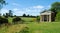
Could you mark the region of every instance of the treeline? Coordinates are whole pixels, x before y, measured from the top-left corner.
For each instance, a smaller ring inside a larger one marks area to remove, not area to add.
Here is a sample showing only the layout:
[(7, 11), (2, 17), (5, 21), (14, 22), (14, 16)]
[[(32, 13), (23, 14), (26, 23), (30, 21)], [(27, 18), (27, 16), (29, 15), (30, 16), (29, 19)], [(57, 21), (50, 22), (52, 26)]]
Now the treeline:
[(27, 14), (29, 15), (24, 14), (20, 17), (35, 17), (33, 18), (37, 17), (32, 15)]
[[(9, 13), (6, 13), (2, 15), (7, 18), (10, 17), (17, 17), (17, 15), (13, 15), (12, 10), (9, 10)], [(29, 15), (24, 14), (21, 16), (18, 17), (29, 17), (36, 18), (37, 16), (30, 15), (28, 14)]]
[(9, 12), (4, 14), (3, 13), (3, 17), (9, 18), (7, 17), (13, 17), (13, 14), (12, 10), (9, 10)]

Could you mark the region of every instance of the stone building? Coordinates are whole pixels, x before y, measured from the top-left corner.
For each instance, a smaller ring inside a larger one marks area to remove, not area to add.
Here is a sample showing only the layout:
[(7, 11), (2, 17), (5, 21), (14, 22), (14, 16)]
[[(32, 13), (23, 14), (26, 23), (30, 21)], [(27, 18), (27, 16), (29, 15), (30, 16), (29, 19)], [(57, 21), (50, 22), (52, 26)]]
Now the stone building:
[(54, 16), (54, 12), (50, 11), (44, 11), (40, 13), (40, 22), (51, 22), (55, 20)]

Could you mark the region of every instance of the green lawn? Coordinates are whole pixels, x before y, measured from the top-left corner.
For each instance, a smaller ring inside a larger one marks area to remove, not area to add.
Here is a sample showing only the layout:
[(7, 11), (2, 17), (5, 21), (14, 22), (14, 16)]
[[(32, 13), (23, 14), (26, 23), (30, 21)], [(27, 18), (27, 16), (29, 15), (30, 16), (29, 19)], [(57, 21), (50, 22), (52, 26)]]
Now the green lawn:
[[(24, 27), (28, 26), (29, 28), (29, 33), (60, 33), (60, 22), (39, 22), (41, 23), (35, 22), (31, 22), (29, 21), (31, 21), (36, 18), (33, 18), (21, 17), (23, 21), (24, 19), (25, 22), (29, 22), (30, 23), (26, 24), (20, 24), (12, 25), (8, 27), (5, 26), (1, 28), (0, 26), (0, 33), (13, 33), (21, 31)], [(10, 23), (12, 23), (12, 19), (14, 18), (9, 17), (8, 19)]]
[(60, 22), (43, 22), (39, 23), (35, 22), (32, 22), (28, 24), (19, 24), (13, 25), (7, 28), (8, 27), (5, 28), (4, 26), (2, 30), (0, 27), (0, 33), (12, 33), (19, 32), (24, 26), (28, 26), (29, 28), (29, 32), (32, 33), (60, 33)]
[[(25, 17), (20, 17), (24, 22), (29, 22), (34, 21), (36, 20), (33, 20), (37, 18)], [(13, 18), (14, 18), (16, 17), (10, 18), (12, 17), (8, 17), (9, 24), (10, 23), (12, 23)]]
[(36, 32), (41, 33), (60, 33), (60, 22), (44, 22), (42, 23), (31, 23), (26, 25), (28, 25), (30, 29), (30, 33), (38, 33)]

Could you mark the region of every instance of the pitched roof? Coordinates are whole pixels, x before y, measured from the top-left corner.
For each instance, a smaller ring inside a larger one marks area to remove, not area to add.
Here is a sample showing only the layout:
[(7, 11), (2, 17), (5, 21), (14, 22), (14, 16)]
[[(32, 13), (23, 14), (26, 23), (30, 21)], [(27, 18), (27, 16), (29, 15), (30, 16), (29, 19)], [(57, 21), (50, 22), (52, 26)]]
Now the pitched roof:
[(51, 11), (43, 11), (43, 13), (42, 11), (40, 15), (49, 15), (54, 12)]

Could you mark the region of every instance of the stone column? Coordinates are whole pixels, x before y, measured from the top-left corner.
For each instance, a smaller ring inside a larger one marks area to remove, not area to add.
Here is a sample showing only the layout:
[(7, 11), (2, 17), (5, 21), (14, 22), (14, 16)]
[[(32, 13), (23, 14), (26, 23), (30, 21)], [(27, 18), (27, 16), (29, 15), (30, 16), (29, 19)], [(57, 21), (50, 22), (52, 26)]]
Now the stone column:
[(40, 22), (44, 22), (44, 16), (42, 14), (40, 17)]
[(44, 22), (44, 15), (42, 15), (42, 22)]
[(40, 15), (40, 22), (42, 22), (42, 15)]
[(47, 23), (48, 21), (48, 15), (46, 15), (47, 17)]
[(49, 22), (51, 22), (51, 15), (49, 15)]

